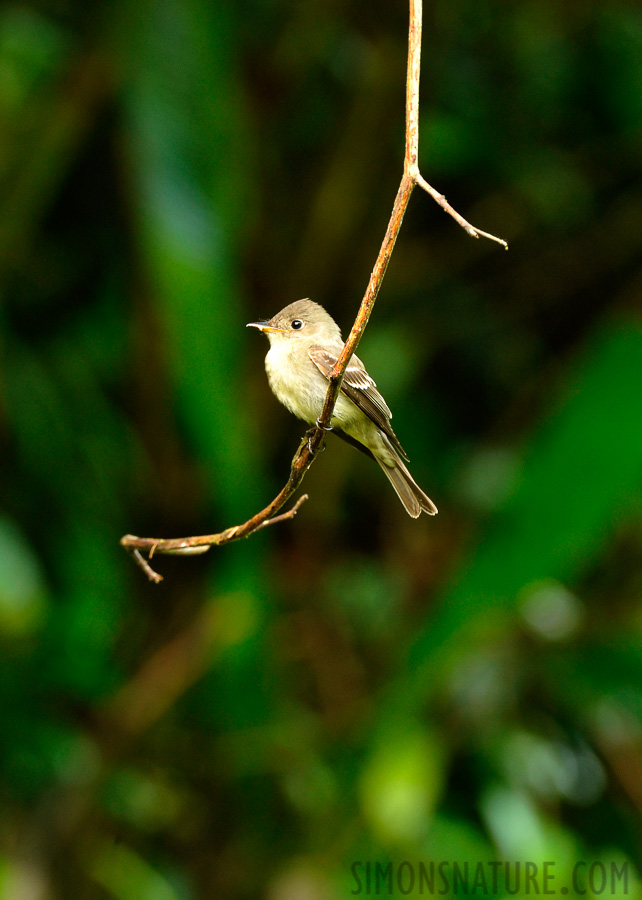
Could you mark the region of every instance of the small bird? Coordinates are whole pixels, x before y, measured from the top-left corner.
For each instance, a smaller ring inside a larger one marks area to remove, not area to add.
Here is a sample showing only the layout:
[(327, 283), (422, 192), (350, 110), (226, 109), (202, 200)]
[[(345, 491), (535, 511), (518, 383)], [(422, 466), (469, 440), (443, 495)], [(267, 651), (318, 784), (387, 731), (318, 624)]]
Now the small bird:
[[(322, 306), (308, 299), (302, 299), (287, 306), (270, 319), (248, 323), (247, 327), (257, 328), (267, 335), (270, 344), (265, 363), (269, 384), (277, 399), (297, 417), (313, 425), (321, 414), (328, 386), (328, 378), (344, 346), (339, 327)], [(415, 482), (404, 462), (408, 458), (390, 424), (392, 414), (361, 360), (353, 354), (347, 367), (331, 420), (332, 428), (339, 436), (377, 461), (391, 483), (409, 515), (415, 519), (423, 511), (431, 515), (437, 514), (437, 507)]]

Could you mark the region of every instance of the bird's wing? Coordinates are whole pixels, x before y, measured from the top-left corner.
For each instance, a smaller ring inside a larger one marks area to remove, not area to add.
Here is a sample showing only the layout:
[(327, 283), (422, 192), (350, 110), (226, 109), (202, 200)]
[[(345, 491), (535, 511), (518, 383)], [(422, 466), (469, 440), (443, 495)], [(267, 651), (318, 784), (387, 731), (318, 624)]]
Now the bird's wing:
[[(372, 422), (388, 436), (396, 450), (406, 459), (408, 458), (392, 429), (390, 422), (392, 414), (383, 397), (378, 390), (374, 381), (368, 373), (360, 359), (353, 355), (346, 369), (341, 390)], [(327, 378), (332, 370), (338, 359), (337, 355), (321, 347), (313, 346), (308, 351), (309, 356), (322, 374)]]

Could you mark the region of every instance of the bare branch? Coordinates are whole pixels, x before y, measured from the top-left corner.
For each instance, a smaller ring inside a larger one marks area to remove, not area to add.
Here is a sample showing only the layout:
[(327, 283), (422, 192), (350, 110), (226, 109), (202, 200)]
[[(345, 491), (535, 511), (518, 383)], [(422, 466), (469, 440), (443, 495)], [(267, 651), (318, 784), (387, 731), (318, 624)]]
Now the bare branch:
[(509, 244), (503, 239), (481, 230), (472, 225), (451, 206), (444, 195), (440, 193), (434, 188), (417, 172), (415, 176), (416, 183), (424, 190), (466, 231), (468, 235), (475, 238), (484, 237), (490, 240), (498, 243), (507, 250)]
[[(147, 551), (149, 561), (157, 553), (167, 555), (198, 555), (206, 552), (213, 546), (218, 546), (248, 537), (256, 531), (292, 518), (296, 515), (299, 509), (308, 498), (307, 494), (302, 495), (291, 509), (279, 515), (271, 515), (284, 505), (297, 488), (313, 458), (310, 453), (310, 459), (305, 468), (297, 477), (296, 483), (292, 482), (292, 473), (287, 485), (268, 506), (242, 525), (234, 526), (220, 533), (177, 539), (143, 538), (128, 534), (121, 538), (120, 543), (133, 557), (135, 561), (151, 581), (158, 584), (164, 577), (154, 570), (140, 551)], [(294, 470), (297, 455), (292, 465)]]
[(291, 519), (295, 516), (302, 504), (308, 500), (309, 498), (307, 494), (303, 494), (289, 511), (273, 517), (264, 521), (257, 526), (256, 530), (257, 530)]
[(298, 488), (305, 474), (324, 444), (325, 434), (330, 428), (332, 416), (348, 362), (358, 346), (369, 319), (386, 271), (414, 187), (419, 184), (470, 236), (487, 238), (508, 248), (506, 241), (478, 229), (472, 225), (451, 207), (446, 198), (425, 181), (418, 170), (419, 94), (422, 18), (422, 0), (409, 0), (409, 36), (407, 72), (404, 170), (385, 235), (356, 318), (344, 347), (329, 377), (329, 384), (323, 408), (316, 425), (304, 437), (292, 461), (288, 481), (276, 497), (268, 505), (245, 522), (215, 534), (176, 539), (141, 538), (126, 534), (120, 542), (133, 556), (150, 580), (157, 583), (163, 579), (143, 556), (141, 551), (146, 551), (150, 560), (155, 553), (186, 555), (205, 552), (212, 546), (217, 546), (248, 537), (261, 528), (292, 518), (306, 498), (305, 494), (287, 513), (277, 514)]

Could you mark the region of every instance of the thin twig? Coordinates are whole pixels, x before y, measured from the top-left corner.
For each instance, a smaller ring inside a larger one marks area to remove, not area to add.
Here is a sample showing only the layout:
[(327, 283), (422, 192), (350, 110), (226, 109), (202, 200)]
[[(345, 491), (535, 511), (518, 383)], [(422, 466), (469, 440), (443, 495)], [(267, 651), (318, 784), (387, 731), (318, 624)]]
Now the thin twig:
[(146, 551), (149, 559), (155, 554), (191, 554), (204, 552), (212, 546), (217, 546), (248, 537), (261, 528), (292, 518), (306, 498), (305, 494), (287, 513), (278, 514), (280, 510), (294, 494), (323, 445), (348, 362), (358, 346), (369, 319), (380, 288), (414, 187), (418, 185), (433, 197), (440, 206), (470, 235), (476, 238), (482, 236), (508, 247), (504, 240), (482, 231), (473, 226), (451, 207), (444, 197), (424, 180), (418, 169), (419, 96), (422, 17), (422, 0), (410, 0), (406, 106), (404, 170), (385, 235), (356, 318), (344, 347), (329, 377), (329, 384), (323, 408), (316, 425), (304, 437), (292, 461), (288, 481), (275, 498), (267, 506), (245, 522), (219, 533), (178, 539), (141, 538), (126, 534), (120, 542), (133, 556), (150, 580), (158, 583), (162, 578), (142, 555), (142, 551)]
[(416, 183), (424, 190), (466, 231), (468, 235), (475, 238), (484, 237), (490, 240), (498, 243), (507, 250), (509, 245), (505, 240), (482, 230), (472, 225), (451, 206), (444, 195), (440, 193), (434, 188), (417, 172), (415, 176)]
[(256, 531), (266, 527), (285, 521), (294, 517), (303, 503), (309, 499), (308, 494), (303, 494), (292, 508), (286, 512), (275, 516), (262, 522), (257, 526)]

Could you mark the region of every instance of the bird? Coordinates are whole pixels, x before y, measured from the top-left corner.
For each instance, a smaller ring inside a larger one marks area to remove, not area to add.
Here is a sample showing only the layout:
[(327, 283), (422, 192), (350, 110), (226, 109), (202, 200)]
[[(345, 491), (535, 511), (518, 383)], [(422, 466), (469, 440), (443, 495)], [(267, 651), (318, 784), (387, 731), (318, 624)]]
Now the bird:
[[(344, 346), (339, 326), (321, 305), (307, 298), (293, 302), (269, 319), (247, 323), (247, 327), (257, 328), (267, 336), (271, 345), (264, 361), (270, 388), (280, 402), (297, 417), (309, 424), (315, 424), (321, 413), (328, 387), (328, 378)], [(406, 465), (408, 458), (391, 426), (392, 413), (361, 360), (354, 353), (349, 361), (331, 419), (332, 431), (377, 462), (394, 488), (406, 511), (413, 518), (419, 517), (422, 511), (430, 515), (437, 515), (437, 507), (414, 480)]]

